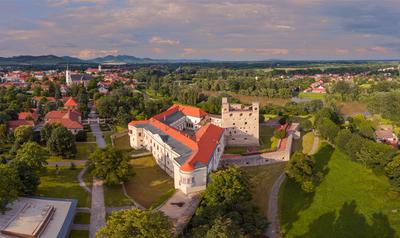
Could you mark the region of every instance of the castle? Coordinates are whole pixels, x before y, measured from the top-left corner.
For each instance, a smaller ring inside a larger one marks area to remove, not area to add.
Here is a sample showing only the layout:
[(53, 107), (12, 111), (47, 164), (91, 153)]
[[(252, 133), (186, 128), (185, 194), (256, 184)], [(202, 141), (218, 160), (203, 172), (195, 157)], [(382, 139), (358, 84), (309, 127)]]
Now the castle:
[(131, 148), (140, 149), (144, 148), (152, 153), (157, 164), (169, 175), (174, 178), (174, 185), (176, 189), (180, 189), (183, 193), (188, 194), (204, 190), (208, 182), (208, 174), (217, 169), (226, 144), (251, 145), (258, 145), (258, 138), (259, 134), (258, 129), (258, 103), (254, 103), (249, 107), (243, 107), (239, 104), (229, 104), (225, 97), (222, 102), (222, 113), (221, 117), (210, 115), (198, 108), (190, 106), (179, 105), (175, 104), (165, 111), (146, 120), (133, 121), (128, 124)]
[(210, 115), (211, 123), (212, 123), (225, 129), (225, 137), (227, 145), (238, 146), (259, 146), (259, 102), (253, 102), (251, 106), (244, 106), (241, 104), (230, 104), (227, 98), (222, 98), (221, 116)]

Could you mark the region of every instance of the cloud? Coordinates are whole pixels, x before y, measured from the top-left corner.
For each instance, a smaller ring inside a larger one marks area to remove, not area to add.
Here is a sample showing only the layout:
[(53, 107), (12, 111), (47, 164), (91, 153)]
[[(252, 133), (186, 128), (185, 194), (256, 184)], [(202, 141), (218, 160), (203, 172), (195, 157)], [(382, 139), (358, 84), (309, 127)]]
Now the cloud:
[(111, 50), (99, 50), (89, 49), (85, 49), (77, 52), (75, 56), (76, 56), (83, 59), (88, 59), (92, 58), (105, 56), (110, 55), (114, 55), (118, 54), (119, 51), (115, 49)]
[(263, 55), (275, 55), (273, 56), (280, 55), (288, 55), (289, 51), (288, 49), (280, 48), (271, 48), (269, 49), (255, 49), (255, 52)]
[(165, 39), (158, 36), (153, 36), (150, 40), (149, 38), (149, 43), (153, 44), (162, 45), (168, 45), (172, 46), (174, 45), (178, 45), (181, 43), (177, 40)]

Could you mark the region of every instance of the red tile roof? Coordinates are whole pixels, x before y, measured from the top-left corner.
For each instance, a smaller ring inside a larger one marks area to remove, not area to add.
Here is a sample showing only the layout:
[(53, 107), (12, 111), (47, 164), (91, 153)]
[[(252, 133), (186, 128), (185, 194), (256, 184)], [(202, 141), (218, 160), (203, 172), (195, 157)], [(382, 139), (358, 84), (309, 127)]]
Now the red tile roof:
[(45, 116), (45, 119), (46, 123), (55, 124), (61, 124), (65, 127), (69, 129), (83, 129), (83, 127), (81, 123), (80, 122), (80, 118), (81, 114), (78, 111), (69, 109), (70, 110), (64, 110), (52, 111), (48, 112)]
[(8, 122), (8, 125), (9, 129), (14, 130), (18, 127), (23, 125), (34, 126), (34, 122), (33, 121), (23, 120), (12, 120)]
[(78, 104), (74, 98), (72, 97), (71, 97), (65, 102), (64, 106), (67, 107), (77, 107), (78, 105)]
[[(45, 97), (47, 102), (56, 102), (56, 99), (53, 97)], [(34, 100), (38, 102), (44, 97), (38, 96), (34, 96), (36, 97), (33, 97)]]
[(34, 112), (20, 112), (18, 115), (18, 119), (21, 120), (28, 120), (26, 119), (30, 118), (35, 121), (38, 119), (38, 115)]
[(179, 111), (180, 111), (187, 116), (197, 117), (198, 118), (202, 118), (207, 115), (207, 113), (200, 109), (196, 107), (184, 105), (176, 104), (175, 104), (165, 111), (153, 117), (159, 120), (160, 120), (174, 112)]

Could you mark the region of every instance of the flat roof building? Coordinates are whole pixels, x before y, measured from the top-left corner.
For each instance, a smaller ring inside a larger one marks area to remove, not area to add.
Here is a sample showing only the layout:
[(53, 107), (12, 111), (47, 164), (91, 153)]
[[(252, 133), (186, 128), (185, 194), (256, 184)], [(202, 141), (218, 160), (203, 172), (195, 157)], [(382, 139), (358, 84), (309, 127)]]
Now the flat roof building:
[(32, 197), (21, 197), (9, 205), (9, 210), (4, 213), (6, 214), (0, 214), (0, 238), (13, 238), (17, 237), (28, 238), (64, 238), (68, 237), (73, 220), (77, 203), (77, 200), (52, 198)]

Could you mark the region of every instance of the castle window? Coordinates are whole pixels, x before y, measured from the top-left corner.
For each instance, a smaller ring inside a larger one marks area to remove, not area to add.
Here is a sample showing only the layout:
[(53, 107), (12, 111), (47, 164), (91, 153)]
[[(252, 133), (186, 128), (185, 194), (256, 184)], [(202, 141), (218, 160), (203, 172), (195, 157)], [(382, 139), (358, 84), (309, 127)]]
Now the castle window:
[(247, 138), (244, 138), (244, 140), (247, 140)]
[(132, 130), (129, 130), (129, 134), (132, 134)]
[(240, 113), (240, 117), (241, 116), (244, 114)]
[(141, 133), (140, 133), (137, 135), (141, 136)]
[(247, 125), (247, 122), (246, 122), (243, 124)]
[(252, 113), (249, 113), (249, 116), (252, 116)]
[(231, 118), (233, 114), (231, 112), (230, 116)]
[(232, 124), (235, 125), (235, 123)]

